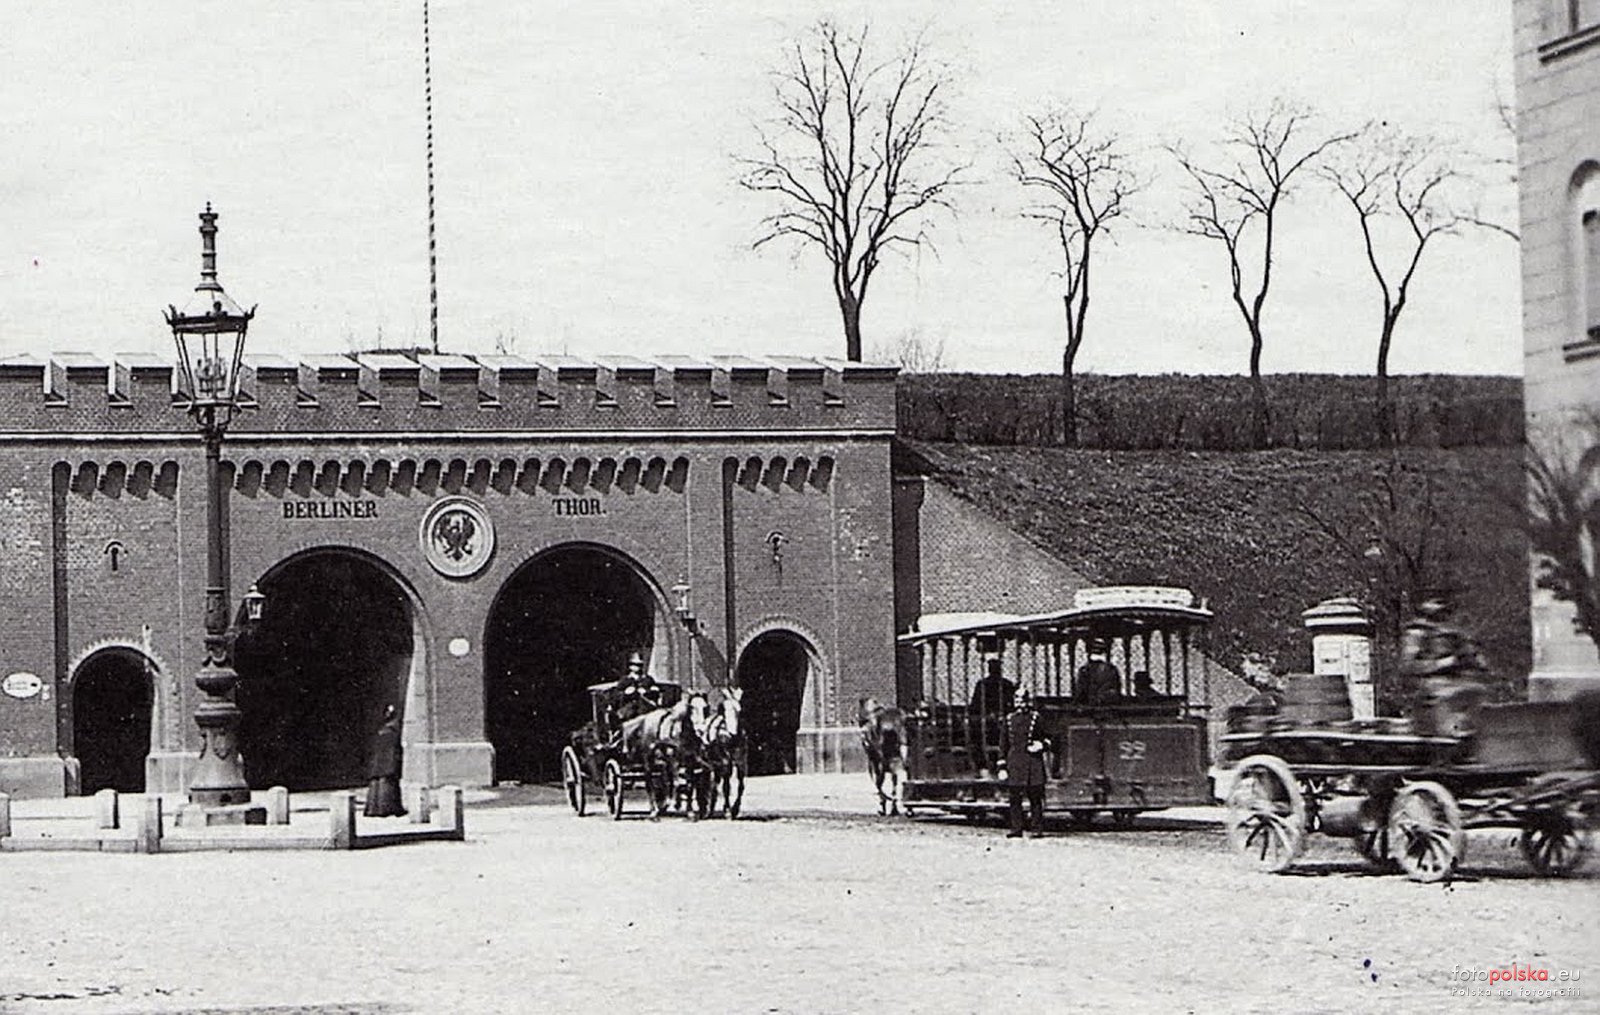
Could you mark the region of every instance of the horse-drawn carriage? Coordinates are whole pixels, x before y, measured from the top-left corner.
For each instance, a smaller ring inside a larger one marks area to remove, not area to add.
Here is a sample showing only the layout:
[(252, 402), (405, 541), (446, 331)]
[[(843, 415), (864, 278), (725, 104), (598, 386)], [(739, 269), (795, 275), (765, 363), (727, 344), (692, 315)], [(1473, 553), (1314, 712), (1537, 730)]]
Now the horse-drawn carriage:
[[(1069, 609), (1032, 616), (960, 616), (925, 623), (899, 641), (918, 650), (922, 677), (921, 702), (905, 715), (906, 767), (903, 801), (906, 811), (936, 810), (980, 817), (1006, 807), (1001, 744), (1007, 695), (1024, 686), (1031, 692), (1042, 741), (1049, 745), (1044, 807), (1085, 823), (1104, 813), (1119, 825), (1129, 825), (1139, 812), (1208, 802), (1207, 661), (1201, 642), (1213, 614), (1187, 589), (1147, 587), (1108, 587), (1080, 590)], [(1010, 692), (987, 693), (974, 671), (987, 668), (991, 687), (1010, 687)], [(1077, 679), (1087, 671), (1094, 681)]]
[(571, 734), (571, 743), (561, 751), (562, 784), (569, 804), (578, 816), (586, 814), (590, 787), (600, 788), (608, 815), (620, 820), (630, 795), (643, 789), (652, 818), (671, 808), (696, 819), (715, 812), (719, 799), (729, 817), (737, 817), (742, 800), (745, 768), (744, 743), (739, 724), (739, 697), (736, 690), (723, 690), (714, 709), (706, 691), (686, 691), (672, 682), (654, 682), (654, 707), (630, 716), (625, 683), (616, 681), (590, 685), (592, 719)]
[(1228, 841), (1251, 865), (1275, 873), (1295, 863), (1310, 831), (1351, 839), (1361, 855), (1378, 866), (1403, 870), (1413, 880), (1432, 882), (1448, 877), (1464, 858), (1468, 828), (1516, 829), (1522, 857), (1541, 875), (1559, 875), (1577, 869), (1589, 852), (1589, 831), (1600, 811), (1600, 698), (1584, 697), (1575, 701), (1501, 704), (1453, 703), (1448, 696), (1420, 694), (1411, 717), (1311, 722), (1283, 717), (1268, 710), (1241, 708), (1229, 716), (1230, 732), (1222, 737), (1222, 769), (1232, 782), (1226, 794)]

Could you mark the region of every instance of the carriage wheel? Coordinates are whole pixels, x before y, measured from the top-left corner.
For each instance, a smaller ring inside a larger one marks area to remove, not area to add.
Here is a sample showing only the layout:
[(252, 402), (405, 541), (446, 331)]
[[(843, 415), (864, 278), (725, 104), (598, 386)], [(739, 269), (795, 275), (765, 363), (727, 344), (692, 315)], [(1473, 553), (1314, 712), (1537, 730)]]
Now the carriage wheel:
[(1069, 820), (1077, 828), (1087, 828), (1093, 825), (1097, 812), (1093, 810), (1079, 809), (1074, 809), (1067, 812)]
[(1138, 812), (1131, 810), (1116, 810), (1111, 812), (1112, 824), (1119, 829), (1128, 829), (1133, 827)]
[(574, 812), (580, 817), (586, 814), (587, 796), (582, 768), (574, 747), (568, 746), (562, 750), (561, 761), (562, 782), (566, 797)]
[(1296, 779), (1287, 764), (1279, 757), (1257, 754), (1240, 763), (1228, 800), (1227, 837), (1234, 851), (1252, 865), (1266, 872), (1279, 872), (1291, 865), (1303, 846), (1306, 833), (1306, 805)]
[(1435, 882), (1449, 876), (1465, 855), (1466, 840), (1458, 804), (1448, 789), (1435, 782), (1425, 781), (1406, 785), (1397, 792), (1392, 803), (1387, 826), (1388, 838), (1394, 857), (1410, 879), (1421, 882)]
[(607, 760), (603, 775), (603, 789), (607, 811), (614, 820), (618, 820), (622, 817), (624, 801), (624, 780), (621, 766), (616, 759)]
[(1521, 831), (1518, 844), (1524, 858), (1541, 876), (1561, 876), (1577, 870), (1587, 860), (1591, 847), (1591, 837), (1588, 829), (1579, 829), (1567, 815), (1558, 811), (1537, 813)]

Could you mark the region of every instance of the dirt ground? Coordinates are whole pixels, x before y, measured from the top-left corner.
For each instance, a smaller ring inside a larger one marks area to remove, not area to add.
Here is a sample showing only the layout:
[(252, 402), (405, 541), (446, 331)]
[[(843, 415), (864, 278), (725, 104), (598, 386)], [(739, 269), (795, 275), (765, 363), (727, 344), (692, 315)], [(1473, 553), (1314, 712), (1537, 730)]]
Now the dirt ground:
[[(1057, 831), (1044, 840), (1006, 840), (1001, 829), (951, 821), (880, 819), (864, 813), (869, 792), (845, 805), (763, 807), (763, 779), (749, 790), (750, 821), (577, 818), (546, 791), (520, 790), (468, 810), (468, 840), (352, 853), (0, 854), (0, 1012), (621, 1012), (1360, 1011), (1502, 1010), (1501, 1005), (1539, 1003), (1542, 1011), (1600, 1011), (1600, 862), (1583, 876), (1548, 882), (1528, 876), (1506, 835), (1475, 834), (1464, 874), (1448, 884), (1424, 885), (1369, 873), (1343, 841), (1321, 840), (1294, 873), (1272, 877), (1243, 868), (1224, 849), (1220, 826), (1150, 819), (1139, 831)], [(1580, 973), (1581, 996), (1542, 1000), (1456, 994), (1490, 984), (1451, 980), (1452, 969), (1504, 968), (1512, 964)]]

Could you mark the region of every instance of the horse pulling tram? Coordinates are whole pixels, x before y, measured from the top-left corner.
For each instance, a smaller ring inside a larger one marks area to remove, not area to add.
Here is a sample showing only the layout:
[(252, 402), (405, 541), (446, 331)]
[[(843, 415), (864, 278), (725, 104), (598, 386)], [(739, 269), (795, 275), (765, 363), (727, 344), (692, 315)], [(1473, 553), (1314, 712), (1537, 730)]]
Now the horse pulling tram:
[[(1008, 789), (1000, 774), (1006, 691), (997, 697), (993, 689), (1002, 680), (1031, 691), (1047, 753), (1045, 808), (1084, 824), (1105, 813), (1119, 826), (1130, 826), (1138, 813), (1177, 806), (1209, 803), (1207, 710), (1209, 683), (1202, 641), (1213, 614), (1187, 589), (1156, 587), (1105, 587), (1079, 591), (1068, 609), (1040, 615), (930, 618), (899, 641), (918, 650), (922, 677), (921, 702), (904, 718), (906, 772), (902, 801), (908, 815), (925, 810), (964, 814), (975, 820), (1005, 808)], [(1074, 678), (1097, 666), (1094, 684)], [(987, 690), (974, 675), (978, 668), (989, 670)]]
[(746, 752), (739, 724), (739, 694), (737, 689), (724, 689), (714, 710), (706, 691), (685, 691), (678, 683), (655, 681), (658, 707), (629, 718), (623, 718), (625, 698), (622, 682), (613, 681), (589, 686), (593, 718), (573, 733), (561, 756), (562, 781), (567, 800), (577, 816), (586, 815), (590, 788), (600, 788), (607, 814), (620, 821), (631, 794), (643, 790), (653, 818), (670, 809), (697, 819), (714, 813), (720, 801), (725, 815), (737, 818), (742, 801)]
[(1222, 737), (1222, 768), (1232, 776), (1227, 821), (1229, 845), (1252, 865), (1270, 872), (1284, 871), (1296, 861), (1310, 832), (1348, 838), (1371, 864), (1401, 871), (1415, 881), (1432, 882), (1448, 877), (1464, 859), (1468, 828), (1516, 829), (1522, 857), (1542, 876), (1557, 876), (1578, 869), (1590, 850), (1590, 830), (1600, 809), (1600, 697), (1564, 702), (1477, 704), (1472, 694), (1449, 696), (1424, 687), (1411, 717), (1309, 722), (1244, 707), (1229, 715), (1230, 732)]

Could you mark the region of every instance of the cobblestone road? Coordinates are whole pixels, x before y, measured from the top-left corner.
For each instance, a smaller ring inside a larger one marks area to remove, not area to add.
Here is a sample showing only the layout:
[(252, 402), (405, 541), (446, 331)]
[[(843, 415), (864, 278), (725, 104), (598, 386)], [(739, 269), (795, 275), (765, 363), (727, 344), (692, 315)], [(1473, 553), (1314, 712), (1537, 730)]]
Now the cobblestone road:
[(1466, 876), (1444, 886), (1368, 874), (1343, 843), (1321, 841), (1296, 874), (1270, 877), (1240, 868), (1222, 847), (1220, 829), (1172, 824), (1134, 832), (1064, 832), (1041, 841), (1005, 840), (995, 828), (828, 813), (837, 803), (762, 815), (763, 781), (752, 781), (748, 799), (756, 819), (734, 823), (576, 818), (546, 794), (526, 790), (468, 812), (469, 841), (354, 853), (0, 854), (0, 1011), (33, 1013), (180, 1012), (322, 1013), (604, 1011), (816, 1012), (1501, 1010), (1507, 999), (1453, 995), (1450, 968), (1523, 965), (1581, 972), (1584, 996), (1547, 1002), (1539, 1011), (1600, 1010), (1600, 878), (1547, 881), (1527, 877), (1505, 837), (1475, 836)]

